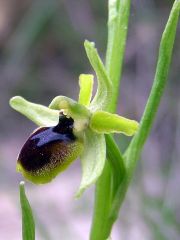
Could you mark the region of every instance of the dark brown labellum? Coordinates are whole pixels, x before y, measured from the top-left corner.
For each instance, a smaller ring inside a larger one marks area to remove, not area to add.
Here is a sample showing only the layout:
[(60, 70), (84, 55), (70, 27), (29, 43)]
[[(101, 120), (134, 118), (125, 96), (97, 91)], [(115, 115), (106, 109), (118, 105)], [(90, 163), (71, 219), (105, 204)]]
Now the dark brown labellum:
[(36, 130), (28, 139), (22, 148), (19, 155), (18, 160), (18, 167), (25, 177), (34, 182), (39, 183), (44, 183), (49, 181), (57, 175), (61, 171), (69, 165), (74, 159), (78, 157), (79, 153), (79, 144), (77, 139), (73, 133), (73, 127), (74, 121), (72, 118), (68, 118), (64, 115), (60, 114), (59, 122), (56, 126), (52, 127), (42, 127)]

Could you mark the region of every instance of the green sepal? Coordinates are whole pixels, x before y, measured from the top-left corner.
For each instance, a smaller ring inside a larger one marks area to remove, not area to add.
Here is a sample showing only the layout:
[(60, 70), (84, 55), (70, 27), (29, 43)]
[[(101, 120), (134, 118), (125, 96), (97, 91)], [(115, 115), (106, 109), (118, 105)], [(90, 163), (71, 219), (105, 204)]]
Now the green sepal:
[(116, 114), (112, 114), (104, 111), (96, 111), (96, 112), (92, 114), (90, 121), (90, 128), (94, 131), (100, 133), (107, 133), (105, 134), (114, 133), (122, 133), (128, 136), (131, 136), (135, 134), (137, 130), (139, 125), (138, 122), (120, 116)]
[(83, 105), (85, 106), (89, 106), (91, 100), (93, 87), (94, 80), (94, 76), (90, 74), (81, 74), (79, 77), (79, 84), (80, 88), (79, 97), (78, 103)]
[(50, 109), (49, 108), (42, 105), (32, 103), (19, 96), (14, 96), (16, 97), (11, 98), (9, 103), (12, 108), (24, 115), (29, 119), (39, 126), (54, 126), (58, 123), (59, 117), (59, 111)]
[(78, 192), (76, 193), (76, 197), (80, 197), (83, 192), (91, 185), (95, 183), (102, 173), (105, 164), (106, 156), (106, 147), (105, 138), (103, 134), (97, 134), (92, 131), (88, 128), (85, 132), (84, 141), (84, 150), (81, 156), (80, 157), (82, 164), (82, 177), (80, 186)]
[(107, 108), (109, 100), (112, 94), (112, 85), (110, 80), (106, 72), (106, 70), (100, 58), (93, 42), (90, 42), (86, 40), (84, 44), (87, 56), (97, 76), (98, 84), (98, 86), (96, 94), (90, 105), (90, 108), (94, 111), (99, 109), (103, 110), (106, 108)]
[(22, 214), (22, 239), (25, 240), (35, 240), (35, 224), (31, 207), (25, 193), (24, 182), (22, 181), (19, 186), (20, 195), (20, 199)]

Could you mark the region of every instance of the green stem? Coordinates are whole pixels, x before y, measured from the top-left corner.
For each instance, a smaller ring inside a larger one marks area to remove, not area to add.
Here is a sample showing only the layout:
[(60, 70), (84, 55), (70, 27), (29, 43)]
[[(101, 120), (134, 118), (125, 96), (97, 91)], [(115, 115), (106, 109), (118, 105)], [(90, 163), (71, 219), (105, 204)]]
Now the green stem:
[(90, 240), (104, 240), (108, 237), (106, 232), (105, 221), (108, 217), (110, 209), (111, 201), (111, 194), (110, 196), (111, 188), (111, 173), (110, 169), (111, 169), (109, 164), (107, 160), (103, 171), (103, 172), (101, 176), (96, 184), (95, 194), (94, 211), (93, 219), (91, 229)]
[(116, 194), (117, 189), (120, 184), (122, 181), (126, 173), (126, 169), (125, 165), (124, 160), (120, 151), (116, 143), (111, 135), (106, 135), (106, 140), (107, 154), (107, 158), (110, 164), (112, 169), (113, 177), (112, 182), (113, 180), (112, 198), (113, 199)]
[(150, 131), (152, 127), (153, 122), (160, 103), (161, 98), (163, 94), (167, 80), (168, 73), (171, 60), (172, 53), (175, 36), (179, 17), (180, 5), (180, 0), (174, 2), (174, 4), (167, 23), (166, 27), (162, 36), (160, 47), (157, 67), (153, 85), (150, 95), (148, 99), (144, 113), (141, 122), (140, 127), (137, 133), (134, 137), (124, 157), (125, 157), (126, 169), (127, 173), (125, 177), (120, 185), (115, 198), (112, 204), (110, 215), (110, 219), (114, 220), (117, 218), (119, 210), (124, 199), (129, 185), (133, 176), (134, 170), (136, 166), (137, 161)]
[(116, 196), (116, 191), (118, 187), (124, 178), (126, 172), (123, 158), (114, 140), (110, 135), (106, 135), (107, 152), (107, 156), (108, 160), (105, 167), (102, 175), (98, 181), (96, 188), (96, 194), (94, 212), (95, 212), (92, 225), (91, 240), (99, 239), (100, 240), (107, 239), (111, 232), (112, 224), (115, 220), (114, 216), (110, 216), (111, 206), (115, 196)]
[[(104, 240), (108, 238), (110, 234), (113, 225), (118, 216), (118, 213), (126, 194), (129, 185), (132, 178), (137, 161), (150, 131), (164, 91), (171, 59), (172, 52), (180, 10), (180, 1), (176, 0), (174, 4), (167, 24), (161, 40), (158, 62), (153, 86), (144, 112), (139, 129), (132, 141), (125, 155), (126, 161), (126, 176), (121, 180), (115, 196), (109, 206), (111, 195), (112, 197), (112, 187), (108, 184), (112, 183), (112, 177), (113, 171), (111, 172), (110, 166), (104, 169), (104, 172), (100, 178), (96, 186), (95, 204), (94, 215), (94, 220), (91, 231), (91, 240)], [(129, 11), (127, 11), (130, 7), (130, 1), (122, 1), (117, 1), (110, 9), (108, 36), (107, 62), (106, 64), (109, 75), (113, 83), (113, 97), (111, 100), (108, 110), (113, 112), (117, 106), (117, 102), (119, 82), (119, 77), (121, 74), (121, 69), (123, 60), (124, 48), (115, 48), (116, 44), (114, 41), (120, 40), (120, 36), (117, 38), (117, 32), (122, 34), (121, 35), (122, 46), (125, 42), (127, 31), (120, 31), (117, 27), (117, 19), (121, 19), (123, 23), (128, 21)], [(126, 21), (120, 17), (117, 17), (116, 9), (120, 7), (127, 17)], [(120, 60), (119, 71), (117, 65)], [(126, 3), (126, 11), (125, 11), (124, 7)], [(114, 1), (110, 1), (112, 4)], [(128, 29), (125, 27), (124, 25), (124, 29)], [(118, 54), (115, 54), (117, 50)]]
[(108, 29), (108, 40), (107, 44), (106, 61), (106, 68), (109, 75), (113, 84), (113, 88), (112, 97), (109, 107), (109, 111), (114, 112), (116, 111), (118, 101), (120, 82), (121, 77), (122, 73), (122, 69), (126, 44), (127, 35), (128, 29), (129, 16), (130, 10), (131, 0), (109, 0), (109, 6)]
[[(117, 107), (117, 103), (119, 92), (119, 84), (121, 75), (125, 49), (128, 26), (129, 15), (130, 9), (130, 0), (109, 0), (109, 9), (108, 32), (108, 39), (106, 61), (106, 69), (108, 73), (112, 83), (112, 96), (109, 100), (109, 104), (106, 110), (110, 112), (115, 112)], [(91, 229), (91, 235), (90, 240), (106, 240), (110, 235), (114, 219), (109, 218), (112, 197), (112, 192), (114, 188), (111, 184), (112, 182), (112, 176), (113, 176), (111, 167), (107, 163), (103, 173), (96, 184), (95, 201), (93, 221)], [(118, 161), (118, 159), (114, 159), (114, 161)], [(119, 159), (122, 159), (121, 154)]]
[(159, 54), (158, 59), (154, 81), (144, 112), (141, 120), (139, 129), (137, 133), (132, 140), (130, 145), (126, 154), (127, 158), (127, 167), (132, 168), (131, 172), (133, 172), (135, 166), (139, 155), (146, 141), (152, 127), (163, 93), (166, 85), (168, 74), (171, 61), (172, 53), (176, 32), (179, 17), (180, 5), (180, 1), (176, 0), (171, 11), (169, 18), (162, 36), (159, 50)]

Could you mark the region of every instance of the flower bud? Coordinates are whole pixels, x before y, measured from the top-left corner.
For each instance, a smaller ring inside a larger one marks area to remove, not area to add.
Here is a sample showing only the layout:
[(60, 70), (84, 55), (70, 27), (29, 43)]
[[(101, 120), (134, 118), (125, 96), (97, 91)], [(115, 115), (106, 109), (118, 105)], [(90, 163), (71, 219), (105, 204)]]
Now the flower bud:
[(50, 127), (41, 127), (36, 130), (30, 136), (27, 140), (22, 148), (18, 157), (17, 166), (17, 171), (21, 172), (24, 177), (32, 182), (37, 184), (41, 184), (46, 183), (52, 180), (57, 175), (68, 167), (70, 163), (78, 157), (82, 151), (83, 147), (83, 143), (82, 140), (76, 137), (73, 132), (74, 120), (65, 116), (65, 115), (61, 113), (59, 118), (59, 122), (56, 126)]

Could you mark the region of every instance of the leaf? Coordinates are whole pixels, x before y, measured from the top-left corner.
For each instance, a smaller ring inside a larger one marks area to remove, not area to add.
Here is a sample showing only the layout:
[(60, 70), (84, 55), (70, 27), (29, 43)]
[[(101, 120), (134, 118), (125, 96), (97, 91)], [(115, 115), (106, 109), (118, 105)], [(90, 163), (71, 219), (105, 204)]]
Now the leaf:
[(26, 196), (24, 186), (24, 184), (23, 180), (20, 184), (20, 199), (22, 214), (22, 234), (23, 240), (35, 240), (35, 225), (33, 216), (32, 212), (31, 207)]
[(82, 178), (80, 186), (78, 192), (76, 193), (76, 197), (80, 197), (84, 190), (97, 181), (97, 180), (102, 173), (105, 164), (106, 156), (106, 147), (105, 138), (103, 134), (97, 134), (88, 129), (87, 129), (85, 133), (84, 147), (84, 151), (81, 157), (80, 157), (82, 164)]
[(179, 18), (180, 6), (180, 1), (176, 0), (171, 11), (169, 18), (164, 31), (162, 37), (159, 50), (159, 54), (158, 59), (154, 81), (147, 103), (141, 120), (139, 129), (137, 133), (132, 140), (126, 152), (127, 162), (126, 160), (127, 165), (130, 169), (134, 169), (136, 162), (141, 151), (149, 134), (151, 129), (158, 109), (166, 84), (170, 65), (172, 53), (176, 32), (176, 30)]
[(92, 130), (97, 132), (100, 133), (122, 133), (126, 135), (131, 136), (135, 134), (137, 130), (139, 125), (138, 122), (120, 116), (116, 114), (112, 114), (104, 111), (96, 111), (96, 112), (92, 114), (92, 116), (90, 120), (90, 126)]
[(78, 103), (83, 105), (85, 106), (89, 106), (91, 100), (93, 87), (94, 78), (93, 75), (89, 74), (81, 74), (79, 78), (80, 91), (79, 94), (79, 99)]
[(111, 96), (112, 87), (111, 82), (107, 74), (104, 66), (93, 43), (86, 40), (84, 44), (87, 56), (97, 76), (98, 84), (98, 86), (96, 94), (90, 105), (94, 111), (98, 109), (99, 109), (103, 110), (107, 108), (109, 100)]
[(10, 106), (17, 111), (24, 115), (32, 121), (39, 126), (54, 126), (58, 123), (59, 115), (59, 111), (54, 110), (50, 109), (49, 108), (42, 105), (32, 103), (19, 96), (17, 96), (10, 99)]

